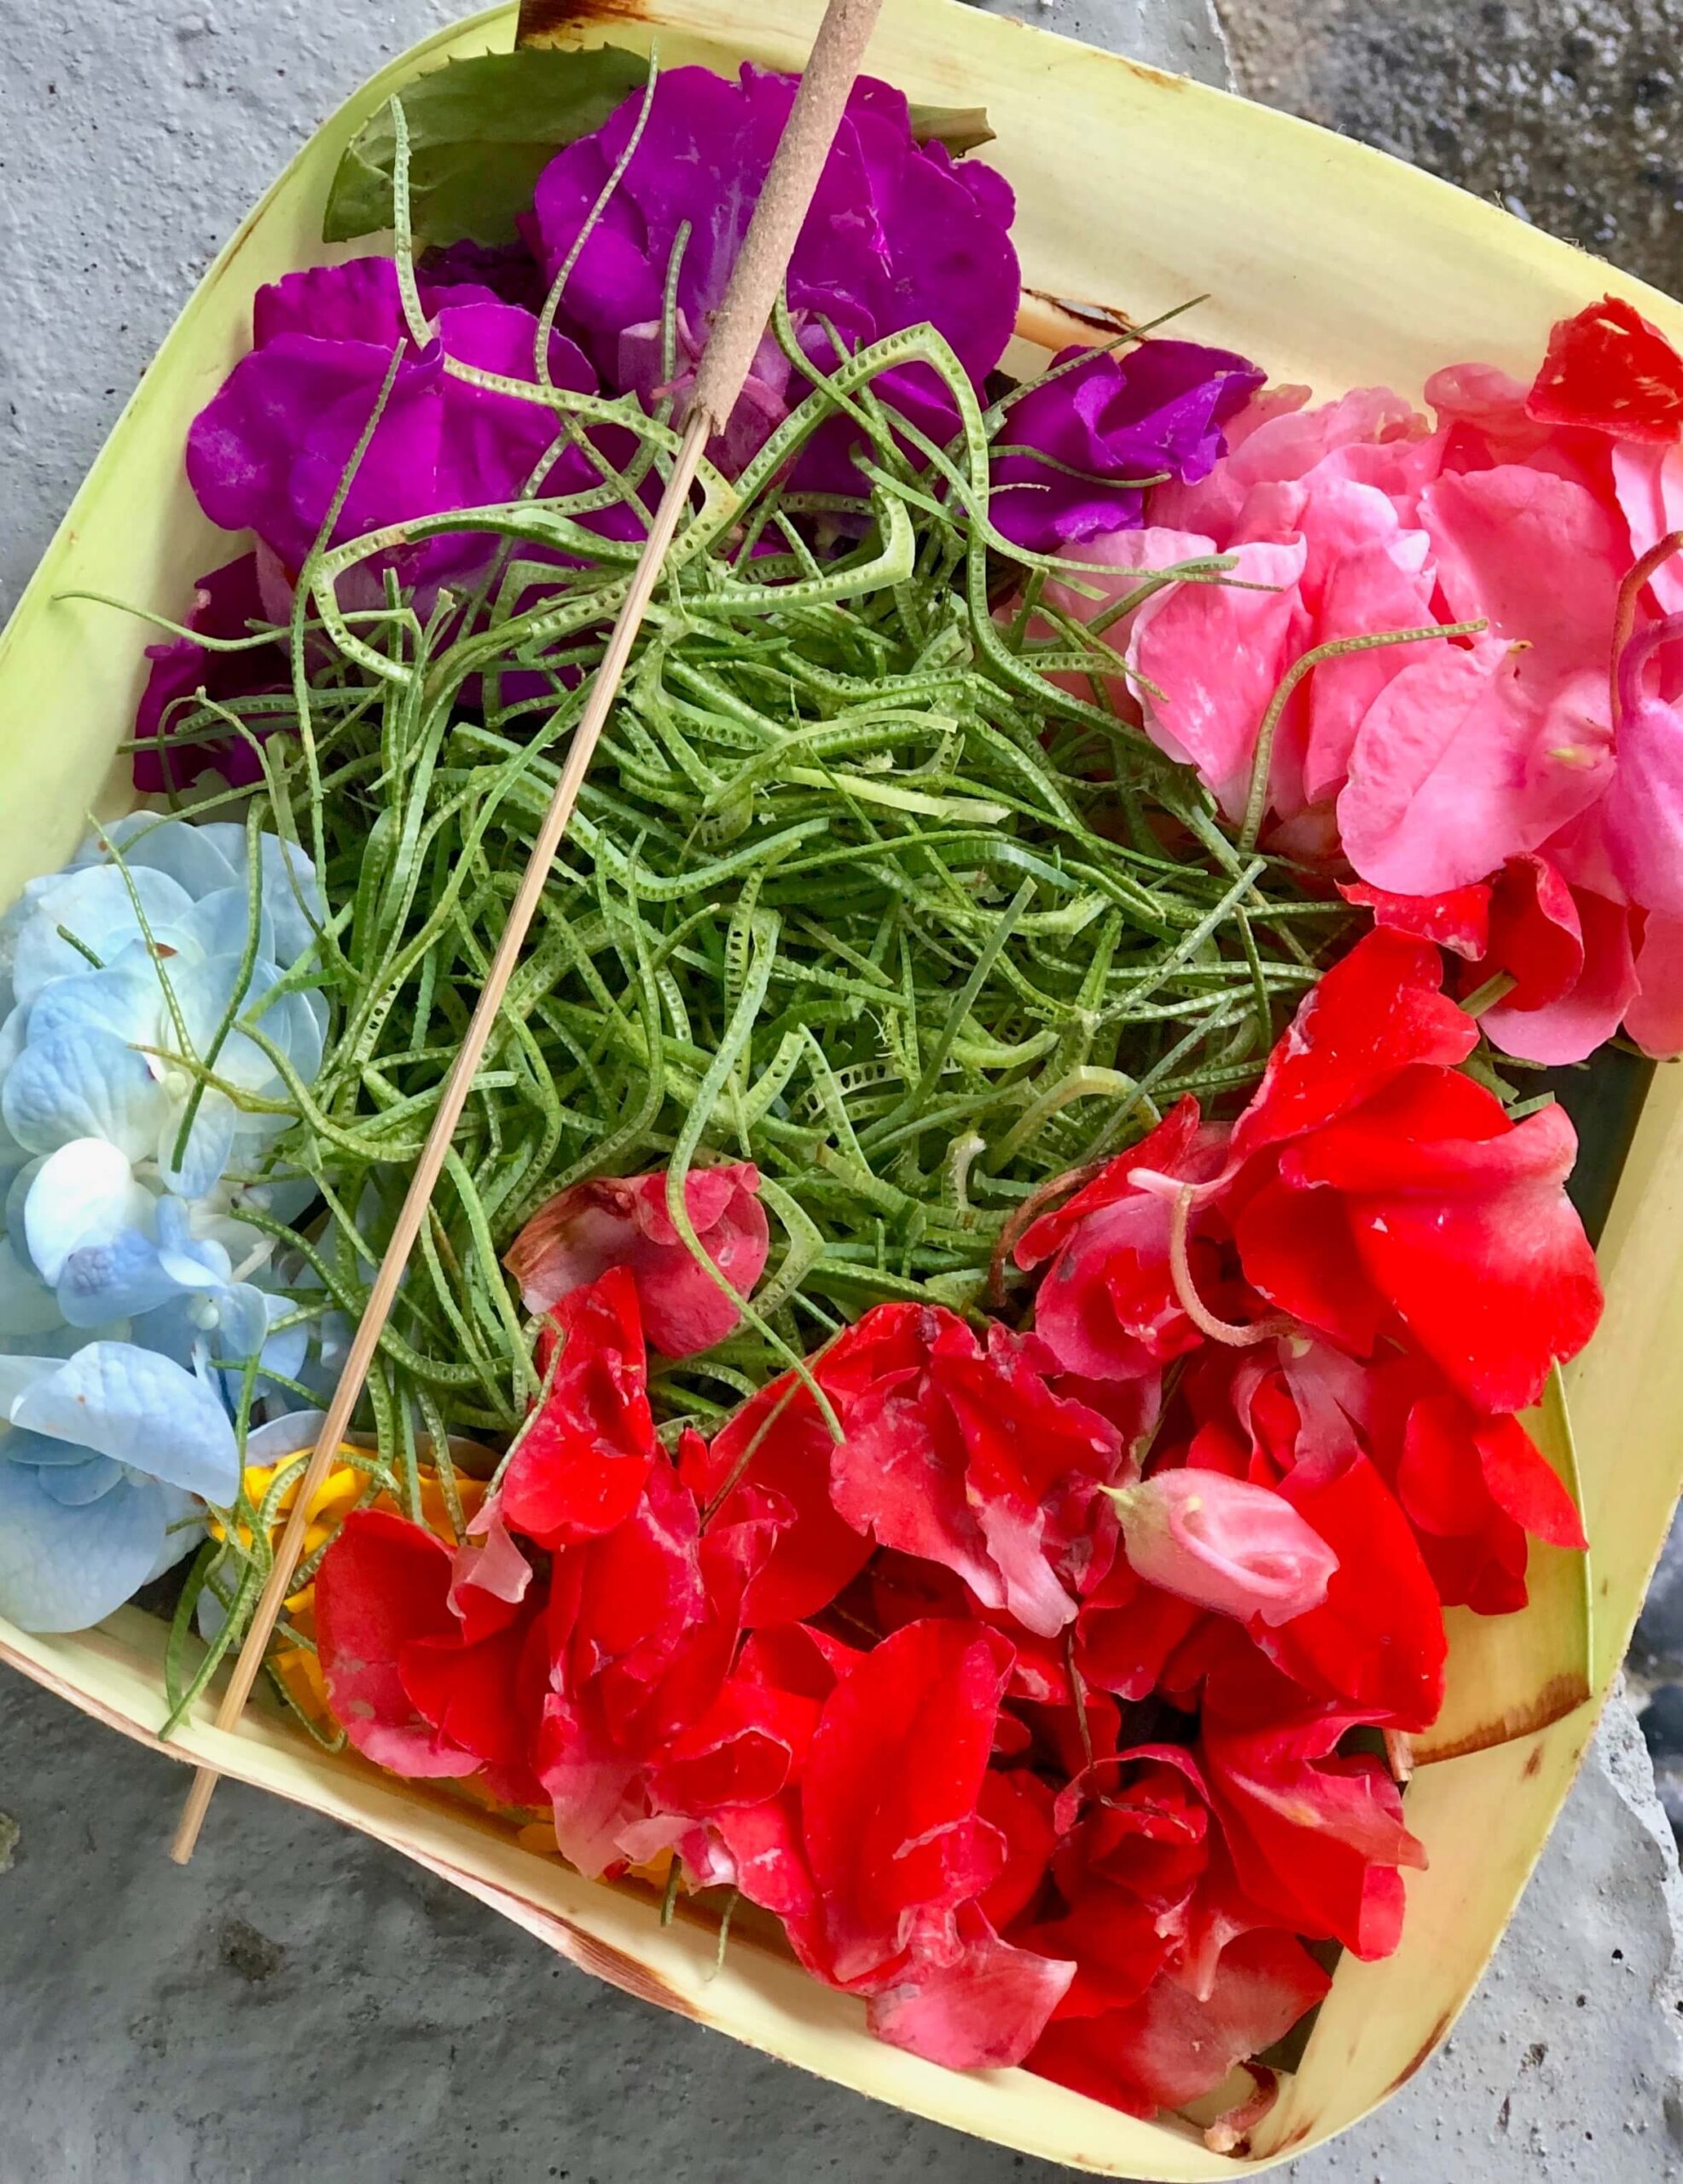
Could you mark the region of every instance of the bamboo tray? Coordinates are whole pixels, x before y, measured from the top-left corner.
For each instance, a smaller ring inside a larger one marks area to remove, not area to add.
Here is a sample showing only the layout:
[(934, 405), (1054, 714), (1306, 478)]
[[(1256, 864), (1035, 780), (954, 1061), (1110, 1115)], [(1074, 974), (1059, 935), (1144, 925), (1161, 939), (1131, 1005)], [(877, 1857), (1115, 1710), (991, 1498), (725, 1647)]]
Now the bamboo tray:
[[(1431, 1868), (1408, 1877), (1405, 1939), (1385, 1963), (1341, 1962), (1299, 2066), (1241, 2154), (1210, 2153), (1192, 2119), (1143, 2124), (1018, 2071), (955, 2076), (869, 2040), (860, 2007), (820, 1987), (771, 1949), (741, 1939), (715, 1978), (713, 1933), (679, 1921), (663, 1931), (645, 1895), (583, 1880), (458, 1800), (326, 1755), (281, 1720), (254, 1711), (237, 1739), (214, 1730), (208, 1703), (168, 1749), (360, 1827), (466, 1890), (600, 1978), (795, 2064), (919, 2114), (1035, 2155), (1102, 2174), (1181, 2183), (1269, 2165), (1345, 2128), (1403, 2084), (1443, 2040), (1500, 1937), (1561, 1804), (1626, 1646), (1683, 1476), (1683, 1072), (1661, 1070), (1646, 1099), (1599, 1250), (1609, 1301), (1603, 1328), (1569, 1377), (1592, 1546), (1590, 1677), (1534, 1612), (1489, 1624), (1453, 1613), (1449, 1708), (1407, 1804)], [(1000, 141), (987, 150), (1019, 190), (1018, 247), (1041, 298), (1110, 302), (1141, 318), (1207, 290), (1188, 329), (1326, 392), (1382, 379), (1413, 396), (1436, 365), (1477, 356), (1529, 374), (1552, 321), (1613, 288), (1683, 345), (1683, 308), (1485, 204), (1338, 136), (1195, 84), (943, 0), (889, 0), (869, 65), (919, 100), (987, 107)], [(97, 607), (55, 596), (82, 587), (177, 613), (190, 579), (227, 552), (193, 503), (180, 462), (186, 427), (247, 344), (252, 291), (291, 267), (333, 256), (317, 241), (328, 177), (353, 130), (418, 67), (514, 42), (517, 12), (508, 4), (425, 42), (365, 87), (318, 132), (247, 219), (189, 302), (74, 502), (0, 646), (0, 901), (73, 849), (91, 805), (121, 806), (112, 755), (134, 712), (147, 632)], [(729, 0), (526, 1), (525, 35), (554, 43), (659, 44), (662, 62), (798, 64), (815, 26), (820, 0), (748, 10)], [(161, 1626), (128, 1609), (89, 1635), (31, 1638), (0, 1622), (0, 1657), (116, 1729), (154, 1745), (161, 1710)], [(1576, 1565), (1533, 1548), (1538, 1596), (1558, 1604), (1583, 1583)], [(1058, 339), (1056, 306), (1042, 301), (1039, 326)]]

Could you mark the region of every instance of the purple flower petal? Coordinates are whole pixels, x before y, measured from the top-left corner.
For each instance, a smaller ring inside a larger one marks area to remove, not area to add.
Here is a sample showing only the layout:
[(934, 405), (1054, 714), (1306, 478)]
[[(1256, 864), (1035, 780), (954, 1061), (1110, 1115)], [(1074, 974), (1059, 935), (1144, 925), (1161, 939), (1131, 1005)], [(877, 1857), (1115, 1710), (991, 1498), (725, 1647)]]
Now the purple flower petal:
[[(1026, 392), (1009, 406), (999, 437), (1001, 445), (1036, 450), (1050, 461), (1029, 454), (1001, 454), (993, 464), (992, 519), (1003, 534), (1031, 550), (1042, 551), (1140, 525), (1143, 499), (1138, 481), (1164, 474), (1190, 483), (1206, 476), (1226, 449), (1221, 427), (1262, 383), (1264, 375), (1241, 356), (1181, 340), (1146, 340), (1121, 357), (1111, 351), (1093, 351), (1059, 378)], [(1068, 349), (1056, 361), (1062, 363), (1082, 352)]]
[[(135, 736), (158, 747), (135, 752), (133, 768), (136, 787), (143, 794), (186, 787), (212, 766), (235, 786), (257, 781), (262, 771), (257, 754), (243, 739), (230, 737), (223, 743), (169, 743), (169, 729), (192, 708), (185, 701), (201, 688), (213, 699), (223, 702), (284, 688), (290, 677), (285, 646), (276, 643), (236, 653), (211, 651), (187, 638), (148, 646), (146, 656), (153, 663), (136, 713)], [(247, 636), (252, 623), (264, 624), (274, 619), (264, 601), (256, 554), (247, 554), (200, 578), (185, 626), (214, 638)]]
[[(434, 340), (416, 352), (403, 323), (394, 270), (387, 259), (362, 259), (291, 276), (260, 293), (253, 314), (258, 342), (191, 427), (186, 457), (189, 479), (207, 514), (227, 530), (252, 529), (293, 578), (313, 544), (375, 404), (395, 351), (401, 357), (386, 409), (363, 457), (333, 533), (335, 543), (400, 523), (514, 497), (555, 439), (554, 416), (537, 404), (481, 389), (445, 372), (446, 357), (510, 377), (531, 380), (537, 320), (531, 313), (465, 287), (435, 291)], [(484, 566), (490, 543), (482, 535), (460, 534), (385, 556), (413, 586), (471, 576)], [(551, 344), (550, 372), (557, 386), (594, 391), (596, 375), (573, 341), (558, 335)], [(584, 457), (566, 447), (547, 480), (551, 491), (580, 491), (597, 482)]]
[[(1014, 206), (1007, 184), (990, 171), (913, 141), (906, 100), (888, 85), (865, 78), (856, 87), (787, 270), (787, 300), (807, 353), (833, 362), (824, 321), (849, 350), (926, 319), (940, 328), (978, 385), (997, 362), (1012, 330), (1019, 295), (1018, 263), (1007, 232)], [(793, 99), (794, 80), (746, 67), (735, 84), (698, 68), (678, 68), (659, 79), (642, 135), (606, 207), (580, 250), (562, 296), (558, 322), (574, 330), (609, 384), (653, 402), (659, 387), (661, 322), (667, 276), (682, 227), (690, 225), (678, 276), (679, 368), (671, 392), (685, 394)], [(641, 95), (628, 100), (598, 132), (565, 148), (540, 177), (527, 235), (551, 281), (566, 261), (605, 183), (626, 148), (642, 103)], [(738, 470), (806, 390), (780, 354), (768, 349), (713, 456)], [(859, 491), (845, 429), (827, 433), (800, 468), (798, 485)], [(949, 438), (957, 417), (926, 367), (897, 375), (919, 422)]]

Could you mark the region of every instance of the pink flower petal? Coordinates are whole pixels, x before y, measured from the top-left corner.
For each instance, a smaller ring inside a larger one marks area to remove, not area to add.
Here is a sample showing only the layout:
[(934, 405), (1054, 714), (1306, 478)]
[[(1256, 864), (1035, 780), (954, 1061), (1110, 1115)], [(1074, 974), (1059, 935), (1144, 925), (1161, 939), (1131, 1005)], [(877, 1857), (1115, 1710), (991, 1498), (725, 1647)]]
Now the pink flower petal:
[(1307, 619), (1296, 592), (1308, 550), (1301, 538), (1284, 544), (1247, 544), (1238, 548), (1233, 578), (1268, 590), (1239, 590), (1232, 584), (1182, 583), (1161, 591), (1139, 610), (1129, 648), (1129, 662), (1163, 694), (1144, 700), (1147, 729), (1161, 749), (1195, 769), (1231, 816), (1244, 810), (1256, 740), (1264, 712), (1285, 670), (1304, 647)]
[(1541, 691), (1522, 678), (1518, 655), (1497, 642), (1480, 639), (1468, 650), (1442, 644), (1402, 670), (1380, 694), (1360, 729), (1337, 810), (1346, 853), (1362, 880), (1394, 893), (1427, 896), (1480, 881), (1512, 856), (1535, 848), (1597, 798), (1611, 767), (1605, 674), (1586, 669)]
[(1520, 991), (1488, 1010), (1482, 1019), (1484, 1031), (1496, 1047), (1519, 1058), (1555, 1066), (1583, 1060), (1616, 1033), (1640, 990), (1631, 944), (1630, 915), (1625, 907), (1589, 892), (1576, 890), (1572, 898), (1581, 937), (1582, 969), (1562, 993), (1529, 1008), (1516, 1005)]
[[(1531, 648), (1523, 658), (1524, 680), (1546, 682), (1605, 658), (1621, 580), (1629, 561), (1628, 546), (1615, 515), (1582, 485), (1530, 465), (1512, 463), (1491, 470), (1440, 477), (1422, 495), (1422, 515), (1436, 555), (1439, 581), (1454, 619), (1489, 619), (1491, 637)], [(1572, 572), (1570, 583), (1559, 580), (1564, 567)]]
[(1645, 921), (1634, 967), (1639, 991), (1627, 1010), (1625, 1023), (1629, 1036), (1647, 1054), (1663, 1060), (1683, 1054), (1683, 919), (1649, 916)]

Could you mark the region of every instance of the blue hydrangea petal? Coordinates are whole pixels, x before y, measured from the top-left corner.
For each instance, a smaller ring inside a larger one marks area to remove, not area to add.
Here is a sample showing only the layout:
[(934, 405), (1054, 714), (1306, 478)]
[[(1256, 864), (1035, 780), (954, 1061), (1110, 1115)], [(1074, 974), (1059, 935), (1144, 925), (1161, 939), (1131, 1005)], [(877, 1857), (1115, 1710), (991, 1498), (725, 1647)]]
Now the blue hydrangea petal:
[[(111, 823), (104, 831), (107, 839), (120, 848), (131, 873), (142, 868), (157, 869), (175, 880), (195, 903), (213, 892), (242, 886), (246, 865), (244, 827), (228, 822), (200, 825), (177, 820), (160, 820), (155, 813), (140, 812)], [(229, 854), (229, 837), (237, 850), (237, 857)]]
[(326, 1410), (306, 1409), (284, 1414), (249, 1432), (247, 1439), (247, 1461), (249, 1466), (267, 1467), (293, 1455), (313, 1449), (327, 1415)]
[(26, 1632), (49, 1633), (84, 1629), (115, 1611), (146, 1581), (164, 1548), (167, 1505), (162, 1490), (151, 1483), (125, 1480), (90, 1504), (72, 1507), (47, 1492), (35, 1470), (8, 1461), (0, 1443), (0, 1613)]
[(239, 1468), (234, 1428), (222, 1403), (209, 1387), (171, 1359), (126, 1343), (99, 1342), (87, 1345), (56, 1371), (29, 1385), (10, 1409), (14, 1423), (67, 1440), (73, 1439), (218, 1505), (229, 1502), (238, 1489)]
[(43, 1490), (66, 1507), (84, 1507), (112, 1490), (129, 1475), (125, 1467), (112, 1457), (89, 1453), (82, 1462), (38, 1468), (38, 1474)]
[(70, 1252), (81, 1246), (94, 1246), (113, 1241), (127, 1228), (149, 1232), (154, 1199), (135, 1179), (126, 1153), (99, 1136), (83, 1136), (61, 1146), (44, 1161), (29, 1188), (24, 1206), (23, 1238), (31, 1262), (44, 1280), (56, 1285)]
[[(230, 954), (241, 958), (250, 938), (250, 903), (244, 886), (217, 891), (194, 903), (182, 923), (182, 930), (191, 944), (191, 950), (206, 957)], [(273, 960), (276, 947), (272, 921), (264, 905), (259, 904), (257, 957)]]
[[(277, 1333), (266, 1336), (261, 1350), (261, 1362), (266, 1373), (281, 1379), (296, 1380), (301, 1373), (308, 1353), (310, 1330), (307, 1324), (300, 1324)], [(265, 1292), (264, 1301), (270, 1324), (292, 1313), (296, 1308), (292, 1299)]]
[(84, 966), (79, 974), (55, 979), (40, 993), (27, 1012), (28, 1041), (38, 1042), (61, 1032), (87, 1029), (113, 1035), (128, 1043), (165, 1044), (169, 1023), (163, 985), (142, 949), (96, 972)]
[[(327, 913), (325, 897), (311, 859), (296, 843), (286, 843), (267, 832), (261, 836), (262, 901), (272, 924), (275, 940), (274, 958), (283, 968), (290, 968), (315, 945), (316, 929), (325, 922)], [(245, 858), (241, 856), (241, 870), (245, 871)]]
[(208, 1534), (203, 1507), (195, 1498), (181, 1490), (158, 1483), (154, 1490), (163, 1501), (165, 1531), (160, 1552), (142, 1583), (152, 1583), (194, 1549)]
[(29, 1044), (0, 1089), (0, 1112), (16, 1142), (29, 1152), (49, 1153), (78, 1137), (101, 1137), (135, 1160), (152, 1154), (169, 1102), (169, 1094), (148, 1066), (147, 1058), (107, 1031), (67, 1031)]
[[(112, 866), (100, 866), (65, 874), (42, 894), (33, 915), (20, 932), (11, 971), (16, 1001), (31, 1002), (50, 980), (88, 970), (87, 956), (61, 935), (61, 926), (76, 936), (102, 963), (109, 963), (117, 949), (141, 937), (141, 928), (124, 874)], [(191, 907), (191, 899), (179, 884), (164, 873), (141, 868), (128, 874), (154, 940), (173, 945), (177, 921)]]
[[(202, 1198), (213, 1190), (229, 1163), (241, 1118), (226, 1095), (208, 1088), (200, 1098), (178, 1166), (175, 1156), (188, 1102), (183, 1099), (166, 1117), (159, 1135), (156, 1153), (160, 1177), (169, 1190), (186, 1199)], [(215, 1065), (220, 1071), (226, 1048)]]
[(84, 1333), (152, 1310), (177, 1293), (179, 1284), (162, 1263), (155, 1244), (140, 1230), (131, 1227), (107, 1242), (80, 1246), (67, 1255), (56, 1287), (56, 1303), (65, 1321)]
[(95, 1460), (95, 1452), (84, 1446), (19, 1427), (0, 1430), (0, 1462), (11, 1461), (44, 1470), (78, 1467)]
[(235, 1228), (243, 1224), (214, 1222), (211, 1233), (194, 1234), (190, 1208), (180, 1198), (166, 1197), (159, 1202), (156, 1222), (161, 1264), (178, 1287), (188, 1289), (212, 1289), (226, 1286), (231, 1279), (232, 1263), (228, 1248), (214, 1231), (222, 1228)]

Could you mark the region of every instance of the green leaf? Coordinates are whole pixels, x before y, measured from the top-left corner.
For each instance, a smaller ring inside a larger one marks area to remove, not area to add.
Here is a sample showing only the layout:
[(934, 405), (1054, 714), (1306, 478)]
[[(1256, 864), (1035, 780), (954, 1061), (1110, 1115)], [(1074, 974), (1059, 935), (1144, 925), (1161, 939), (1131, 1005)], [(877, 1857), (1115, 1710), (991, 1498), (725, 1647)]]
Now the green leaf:
[(947, 107), (913, 104), (910, 108), (912, 135), (920, 145), (938, 140), (955, 158), (995, 140), (997, 133), (991, 128), (985, 107)]
[[(529, 209), (537, 178), (558, 149), (600, 127), (619, 104), (647, 80), (647, 61), (618, 49), (606, 47), (583, 52), (532, 49), (456, 61), (417, 78), (402, 95), (411, 146), (411, 218), (416, 242), (447, 244), (464, 238), (492, 246), (514, 240), (516, 215)], [(322, 232), (332, 243), (391, 228), (395, 135), (389, 108), (380, 109), (342, 156), (330, 189)]]

